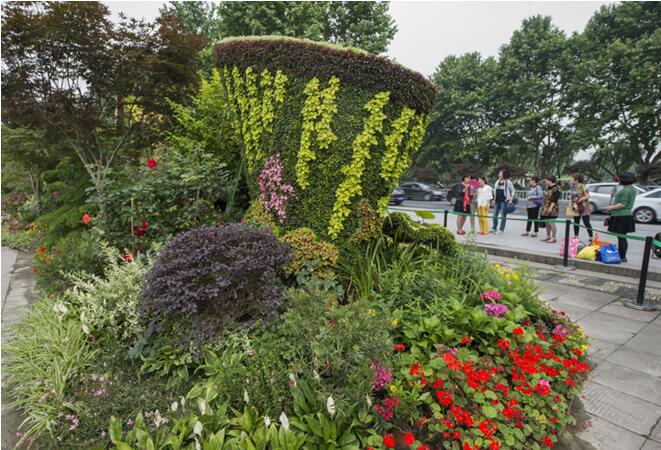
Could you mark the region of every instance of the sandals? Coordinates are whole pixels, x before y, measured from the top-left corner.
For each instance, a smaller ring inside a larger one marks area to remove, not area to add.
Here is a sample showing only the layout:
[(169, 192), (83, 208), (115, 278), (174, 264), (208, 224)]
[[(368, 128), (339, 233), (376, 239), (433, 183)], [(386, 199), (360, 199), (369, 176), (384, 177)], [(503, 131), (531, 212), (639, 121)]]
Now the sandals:
[(552, 239), (551, 238), (551, 237), (546, 236), (548, 237), (541, 239), (542, 242), (547, 242)]
[(546, 241), (547, 243), (552, 244), (557, 242), (556, 238), (551, 238), (551, 239)]
[(530, 235), (528, 232), (525, 232), (521, 234), (521, 236), (526, 237)]

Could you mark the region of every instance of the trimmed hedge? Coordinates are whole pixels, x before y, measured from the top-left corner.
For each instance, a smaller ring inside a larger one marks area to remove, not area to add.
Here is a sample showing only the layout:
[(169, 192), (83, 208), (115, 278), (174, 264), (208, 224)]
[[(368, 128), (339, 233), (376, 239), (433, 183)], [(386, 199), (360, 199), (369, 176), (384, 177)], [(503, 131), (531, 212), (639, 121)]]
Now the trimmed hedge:
[(359, 51), (294, 39), (266, 37), (262, 38), (237, 38), (220, 42), (215, 48), (219, 83), (229, 111), (227, 117), (242, 148), (252, 199), (265, 198), (260, 186), (276, 186), (276, 191), (268, 194), (274, 207), (268, 211), (286, 231), (302, 227), (310, 227), (322, 240), (330, 240), (342, 250), (352, 245), (351, 239), (361, 228), (360, 203), (381, 215), (385, 213), (389, 197), (400, 176), (410, 164), (412, 154), (419, 148), (427, 123), (427, 116), (435, 97), (435, 87), (423, 77), (385, 59)]
[(428, 245), (436, 247), (443, 255), (452, 256), (456, 254), (458, 245), (451, 231), (441, 225), (435, 224), (423, 224), (412, 220), (406, 213), (396, 212), (388, 215), (385, 219), (383, 225), (383, 233), (398, 242), (416, 244)]

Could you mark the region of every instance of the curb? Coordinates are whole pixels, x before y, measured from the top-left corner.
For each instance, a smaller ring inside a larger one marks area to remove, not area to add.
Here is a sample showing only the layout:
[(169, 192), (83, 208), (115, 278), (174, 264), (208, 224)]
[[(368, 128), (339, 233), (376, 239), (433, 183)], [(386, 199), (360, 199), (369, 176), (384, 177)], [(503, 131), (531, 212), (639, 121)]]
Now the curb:
[[(555, 266), (562, 266), (563, 262), (563, 258), (558, 256), (535, 254), (522, 251), (506, 249), (477, 242), (476, 246), (481, 249), (486, 251), (488, 255), (507, 257)], [(609, 265), (597, 262), (574, 259), (569, 259), (569, 266), (578, 269), (607, 274), (637, 279), (640, 279), (641, 271), (637, 269), (627, 268), (616, 265)], [(661, 273), (652, 271), (648, 271), (648, 280), (661, 281)]]

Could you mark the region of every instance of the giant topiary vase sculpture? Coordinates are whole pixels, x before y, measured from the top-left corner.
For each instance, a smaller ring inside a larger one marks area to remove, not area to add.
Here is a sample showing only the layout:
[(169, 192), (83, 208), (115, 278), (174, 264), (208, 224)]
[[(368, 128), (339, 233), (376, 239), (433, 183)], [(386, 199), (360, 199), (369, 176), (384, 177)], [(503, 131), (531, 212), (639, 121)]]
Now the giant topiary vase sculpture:
[(262, 205), (285, 230), (308, 226), (321, 237), (341, 246), (356, 239), (364, 225), (366, 208), (383, 216), (391, 193), (421, 142), (435, 95), (435, 86), (421, 75), (383, 58), (359, 50), (282, 37), (249, 37), (225, 40), (215, 45), (215, 60), (226, 106), (224, 117), (229, 123), (243, 150), (243, 159), (252, 198), (261, 200)]

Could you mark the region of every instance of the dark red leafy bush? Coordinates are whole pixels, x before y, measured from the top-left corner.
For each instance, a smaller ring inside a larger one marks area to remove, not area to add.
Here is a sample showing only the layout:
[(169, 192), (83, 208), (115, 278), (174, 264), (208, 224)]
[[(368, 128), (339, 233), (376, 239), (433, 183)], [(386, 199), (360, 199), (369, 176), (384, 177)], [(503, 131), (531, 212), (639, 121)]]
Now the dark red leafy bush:
[(139, 306), (139, 312), (144, 319), (158, 323), (169, 322), (180, 322), (183, 318), (185, 323), (195, 324), (193, 335), (207, 337), (233, 321), (245, 321), (274, 314), (283, 299), (277, 278), (291, 259), (289, 246), (278, 241), (270, 231), (239, 224), (232, 224), (218, 227), (202, 227), (178, 234), (165, 246), (156, 259), (146, 279), (142, 302)]

